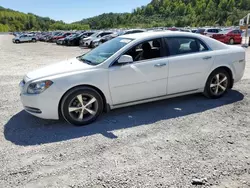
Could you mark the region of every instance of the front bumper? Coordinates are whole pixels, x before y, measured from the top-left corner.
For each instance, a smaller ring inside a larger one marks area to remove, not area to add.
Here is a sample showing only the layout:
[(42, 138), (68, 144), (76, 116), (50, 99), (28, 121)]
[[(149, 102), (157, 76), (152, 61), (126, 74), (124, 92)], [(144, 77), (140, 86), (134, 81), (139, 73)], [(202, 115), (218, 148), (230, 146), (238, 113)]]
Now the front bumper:
[(20, 98), (26, 112), (43, 119), (48, 119), (57, 120), (59, 119), (59, 115), (58, 108), (60, 100), (60, 93), (53, 85), (49, 88), (43, 92), (39, 94), (29, 94), (25, 93), (22, 91), (25, 85), (22, 81), (19, 86), (21, 91)]

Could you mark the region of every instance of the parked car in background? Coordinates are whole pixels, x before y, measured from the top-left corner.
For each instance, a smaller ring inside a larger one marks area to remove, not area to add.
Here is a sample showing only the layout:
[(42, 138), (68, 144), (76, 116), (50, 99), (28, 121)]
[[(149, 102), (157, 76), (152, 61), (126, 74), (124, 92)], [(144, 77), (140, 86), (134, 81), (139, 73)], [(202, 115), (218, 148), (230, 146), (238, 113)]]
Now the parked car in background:
[(80, 44), (81, 39), (87, 38), (88, 37), (92, 35), (93, 34), (95, 33), (93, 32), (83, 32), (83, 33), (76, 35), (73, 37), (69, 38), (67, 42), (66, 41), (66, 45), (71, 46), (79, 46)]
[(104, 36), (100, 38), (95, 38), (97, 39), (93, 40), (92, 46), (95, 47), (99, 46), (99, 45), (108, 41), (118, 36), (118, 34), (116, 33), (110, 33), (112, 34), (104, 35)]
[(112, 32), (110, 31), (99, 31), (101, 32), (97, 32), (90, 36), (86, 38), (82, 39), (82, 46), (85, 47), (93, 48), (94, 47), (93, 42), (95, 39), (100, 38), (106, 35), (112, 34)]
[(205, 35), (211, 37), (212, 37), (213, 34), (216, 34), (222, 31), (221, 29), (215, 28), (201, 28), (197, 29), (196, 33), (199, 34)]
[(127, 30), (122, 33), (118, 34), (120, 35), (124, 35), (138, 33), (142, 33), (146, 31), (145, 29), (129, 29), (131, 30)]
[(226, 30), (222, 31), (217, 34), (213, 34), (212, 37), (213, 38), (224, 43), (229, 44), (241, 44), (242, 40), (241, 31), (239, 30)]
[(45, 32), (43, 33), (42, 33), (38, 35), (37, 36), (37, 40), (40, 41), (45, 41), (47, 36), (51, 35), (50, 34), (49, 32)]
[(59, 35), (55, 35), (57, 36), (52, 37), (52, 42), (56, 42), (58, 40), (66, 37), (72, 34), (72, 32), (66, 32)]
[(180, 28), (179, 31), (186, 32), (191, 32), (191, 30), (189, 29)]
[(105, 111), (132, 105), (197, 93), (202, 93), (206, 96), (213, 99), (220, 98), (229, 90), (233, 87), (234, 83), (240, 81), (243, 76), (246, 62), (245, 51), (242, 47), (226, 45), (209, 37), (185, 32), (147, 32), (120, 36), (103, 44), (84, 55), (55, 64), (28, 73), (20, 83), (21, 100), (25, 110), (29, 113), (38, 117), (46, 119), (57, 119), (61, 116), (68, 122), (75, 125), (85, 125), (93, 122)]
[(23, 35), (18, 35), (14, 38), (12, 40), (13, 43), (17, 43), (28, 42), (37, 42), (36, 36), (35, 36), (31, 34), (21, 34)]
[(104, 43), (112, 39), (117, 37), (118, 36), (132, 34), (138, 33), (142, 33), (146, 31), (147, 30), (141, 29), (130, 29), (132, 30), (127, 30), (114, 32), (108, 35), (106, 35), (100, 38), (95, 39), (93, 42), (93, 46), (95, 47), (99, 46), (99, 45)]
[(60, 32), (52, 32), (47, 36), (45, 41), (48, 42), (52, 42), (54, 37), (63, 35), (64, 32), (58, 31)]
[(70, 33), (72, 34), (65, 37), (58, 39), (56, 42), (57, 45), (65, 45), (70, 38), (75, 36), (77, 34), (75, 33)]

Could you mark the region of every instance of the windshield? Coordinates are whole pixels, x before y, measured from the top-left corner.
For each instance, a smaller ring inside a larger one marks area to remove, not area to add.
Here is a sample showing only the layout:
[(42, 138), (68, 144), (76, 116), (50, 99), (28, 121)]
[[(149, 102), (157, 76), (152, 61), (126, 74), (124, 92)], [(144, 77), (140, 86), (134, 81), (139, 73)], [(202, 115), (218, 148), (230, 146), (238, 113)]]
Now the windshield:
[(96, 65), (100, 64), (106, 60), (114, 54), (119, 50), (132, 41), (134, 39), (120, 38), (120, 37), (111, 40), (99, 46), (86, 54), (82, 56), (78, 57), (79, 60), (85, 62), (89, 64)]

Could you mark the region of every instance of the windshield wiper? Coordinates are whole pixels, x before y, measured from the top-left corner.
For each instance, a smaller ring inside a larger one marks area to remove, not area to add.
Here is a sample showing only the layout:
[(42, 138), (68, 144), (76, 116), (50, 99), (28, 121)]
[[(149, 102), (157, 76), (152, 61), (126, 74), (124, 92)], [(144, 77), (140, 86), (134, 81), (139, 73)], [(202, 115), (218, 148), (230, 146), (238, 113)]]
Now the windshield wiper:
[(90, 65), (95, 65), (92, 61), (85, 59), (80, 58), (82, 57), (77, 57), (78, 60)]

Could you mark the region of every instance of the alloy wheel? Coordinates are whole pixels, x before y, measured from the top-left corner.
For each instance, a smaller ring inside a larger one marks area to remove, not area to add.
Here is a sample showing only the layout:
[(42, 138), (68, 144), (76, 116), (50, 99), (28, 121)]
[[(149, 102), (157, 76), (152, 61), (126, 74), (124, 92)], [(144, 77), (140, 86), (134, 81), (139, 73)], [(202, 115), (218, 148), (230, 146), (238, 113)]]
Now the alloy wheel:
[(219, 73), (215, 75), (212, 79), (210, 85), (210, 90), (213, 95), (217, 96), (221, 95), (227, 90), (228, 86), (228, 79), (226, 75), (222, 73)]
[(93, 96), (89, 94), (80, 94), (73, 98), (69, 104), (68, 109), (70, 117), (76, 121), (81, 122), (88, 121), (94, 117), (97, 114), (98, 110), (98, 103), (97, 99)]

